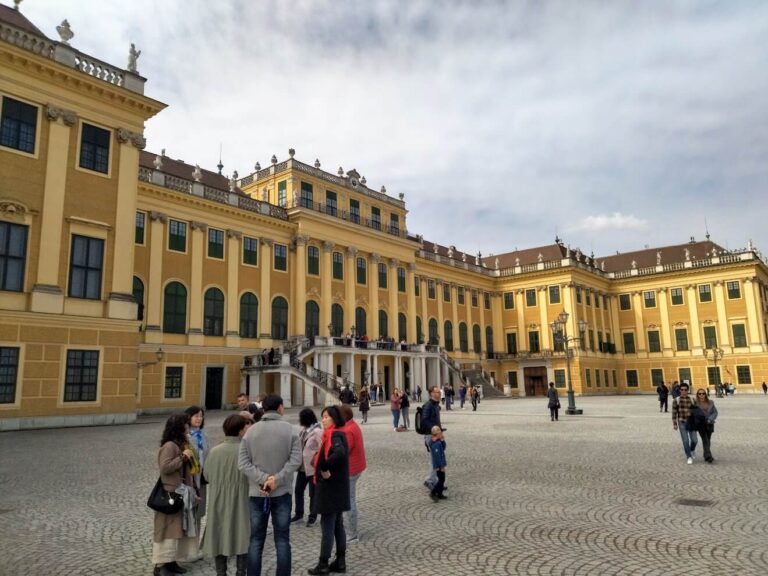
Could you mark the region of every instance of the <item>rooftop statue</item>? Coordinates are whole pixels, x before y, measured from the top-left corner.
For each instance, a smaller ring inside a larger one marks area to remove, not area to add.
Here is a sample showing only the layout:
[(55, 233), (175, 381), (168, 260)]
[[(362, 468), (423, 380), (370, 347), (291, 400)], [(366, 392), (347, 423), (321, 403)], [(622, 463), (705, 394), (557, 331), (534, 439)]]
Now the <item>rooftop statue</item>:
[(129, 52), (128, 64), (127, 68), (129, 72), (138, 73), (137, 66), (137, 60), (141, 54), (141, 50), (136, 50), (135, 44), (131, 43), (131, 46)]

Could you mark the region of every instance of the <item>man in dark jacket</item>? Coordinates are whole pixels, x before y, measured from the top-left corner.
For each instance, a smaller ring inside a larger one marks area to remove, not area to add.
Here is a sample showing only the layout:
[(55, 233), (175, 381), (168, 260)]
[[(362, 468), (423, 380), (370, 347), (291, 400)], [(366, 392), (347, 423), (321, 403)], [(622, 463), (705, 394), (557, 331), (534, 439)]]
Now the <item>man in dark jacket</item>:
[(341, 392), (339, 397), (342, 404), (353, 404), (355, 400), (355, 396), (351, 389), (345, 385)]
[(658, 397), (660, 405), (660, 412), (665, 411), (663, 412), (668, 412), (668, 400), (669, 390), (665, 383), (661, 382), (657, 388)]
[[(441, 405), (440, 407), (441, 392), (439, 386), (433, 386), (429, 389), (430, 399), (422, 406), (421, 425), (422, 430), (431, 431), (433, 426), (437, 426), (442, 429), (440, 417)], [(425, 479), (424, 484), (431, 492), (438, 480), (436, 472), (433, 467), (429, 443), (431, 439), (431, 432), (424, 435), (424, 443), (427, 450), (429, 465), (429, 473)]]

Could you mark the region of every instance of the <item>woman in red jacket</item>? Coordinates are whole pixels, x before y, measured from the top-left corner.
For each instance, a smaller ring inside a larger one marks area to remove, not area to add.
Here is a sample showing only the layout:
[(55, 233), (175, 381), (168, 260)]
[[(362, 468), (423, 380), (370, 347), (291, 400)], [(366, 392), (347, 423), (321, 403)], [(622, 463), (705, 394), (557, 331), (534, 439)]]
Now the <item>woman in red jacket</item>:
[(346, 405), (341, 405), (340, 410), (346, 423), (342, 429), (346, 435), (349, 452), (350, 498), (350, 510), (344, 513), (344, 522), (346, 531), (347, 543), (354, 543), (358, 541), (358, 513), (356, 501), (356, 485), (362, 473), (367, 468), (362, 430), (359, 425), (355, 422), (352, 409)]

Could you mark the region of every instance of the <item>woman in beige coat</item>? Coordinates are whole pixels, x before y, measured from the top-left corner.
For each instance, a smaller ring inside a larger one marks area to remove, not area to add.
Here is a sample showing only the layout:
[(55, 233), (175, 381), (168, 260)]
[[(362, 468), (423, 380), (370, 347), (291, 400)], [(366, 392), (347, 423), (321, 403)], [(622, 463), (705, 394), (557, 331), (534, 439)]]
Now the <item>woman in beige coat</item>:
[[(158, 456), (158, 464), (161, 480), (165, 490), (172, 493), (178, 489), (182, 483), (188, 486), (194, 495), (192, 475), (187, 471), (192, 452), (187, 443), (187, 435), (189, 431), (189, 418), (184, 412), (170, 415), (166, 423)], [(152, 555), (155, 576), (164, 576), (183, 573), (187, 570), (178, 565), (177, 560), (188, 557), (198, 546), (196, 535), (187, 536), (183, 527), (183, 509), (175, 514), (154, 513), (154, 533)]]

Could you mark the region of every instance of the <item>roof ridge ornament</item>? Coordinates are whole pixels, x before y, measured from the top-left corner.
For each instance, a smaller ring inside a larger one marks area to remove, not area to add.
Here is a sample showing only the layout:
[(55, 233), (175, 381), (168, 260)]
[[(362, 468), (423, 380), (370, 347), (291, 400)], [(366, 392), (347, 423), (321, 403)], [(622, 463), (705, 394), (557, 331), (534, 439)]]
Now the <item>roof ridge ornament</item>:
[(74, 37), (74, 33), (71, 29), (71, 27), (67, 19), (64, 19), (59, 26), (56, 27), (56, 31), (57, 31), (60, 37), (62, 44), (69, 46), (69, 41)]

